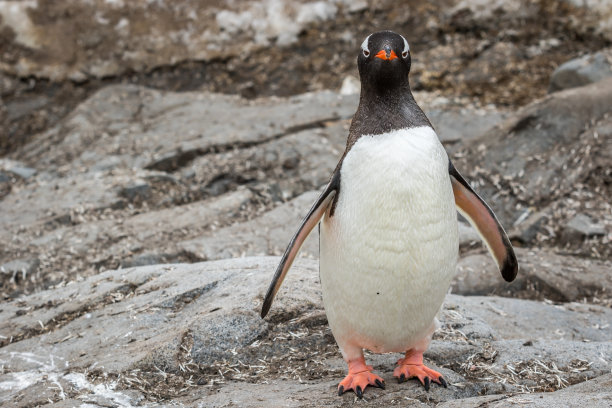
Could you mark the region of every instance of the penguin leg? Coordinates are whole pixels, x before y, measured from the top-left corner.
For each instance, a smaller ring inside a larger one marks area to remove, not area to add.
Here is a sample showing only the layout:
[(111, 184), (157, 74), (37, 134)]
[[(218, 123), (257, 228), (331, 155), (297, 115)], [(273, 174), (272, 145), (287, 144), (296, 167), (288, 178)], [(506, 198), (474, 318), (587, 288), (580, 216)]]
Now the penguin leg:
[(428, 392), (432, 381), (437, 383), (447, 388), (447, 383), (440, 373), (423, 365), (423, 354), (426, 350), (431, 340), (433, 333), (438, 326), (437, 318), (433, 323), (427, 335), (410, 349), (405, 353), (405, 357), (397, 361), (398, 366), (395, 369), (393, 375), (397, 378), (400, 383), (414, 377), (418, 378)]
[(348, 347), (348, 349), (342, 346), (341, 350), (345, 360), (348, 365), (348, 375), (338, 384), (338, 395), (342, 395), (345, 391), (353, 390), (358, 398), (362, 398), (365, 388), (369, 385), (375, 386), (381, 388), (385, 388), (384, 380), (379, 376), (373, 373), (372, 374), (373, 367), (366, 365), (362, 349), (358, 347)]

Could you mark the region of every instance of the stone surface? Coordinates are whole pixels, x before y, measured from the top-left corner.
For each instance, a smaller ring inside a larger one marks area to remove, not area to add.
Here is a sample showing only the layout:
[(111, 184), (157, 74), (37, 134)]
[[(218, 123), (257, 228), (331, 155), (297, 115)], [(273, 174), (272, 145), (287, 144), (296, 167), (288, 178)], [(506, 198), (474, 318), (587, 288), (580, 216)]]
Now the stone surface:
[(554, 204), (557, 215), (545, 226), (550, 228), (548, 239), (556, 239), (560, 231), (559, 223), (573, 215), (572, 200), (589, 198), (596, 208), (601, 208), (603, 225), (612, 224), (612, 220), (607, 214), (606, 207), (608, 186), (603, 180), (607, 177), (604, 163), (612, 161), (612, 119), (607, 108), (612, 102), (612, 78), (590, 85), (555, 93), (522, 109), (515, 115), (494, 129), (468, 142), (468, 147), (456, 161), (455, 165), (488, 201), (504, 225), (509, 226), (519, 221), (525, 212), (535, 212), (543, 210), (559, 199), (563, 204)]
[[(246, 256), (281, 255), (284, 251), (287, 244), (299, 226), (301, 221), (318, 197), (319, 192), (307, 192), (288, 203), (278, 207), (260, 217), (250, 221), (230, 226), (220, 230), (210, 232), (202, 237), (179, 243), (179, 247), (190, 255), (199, 259), (210, 260)], [(303, 244), (300, 256), (318, 258), (319, 248), (318, 231), (314, 231)]]
[[(158, 265), (105, 272), (84, 280), (5, 303), (0, 311), (1, 359), (4, 370), (0, 377), (0, 401), (9, 405), (38, 404), (49, 399), (61, 406), (72, 398), (98, 405), (113, 404), (138, 405), (165, 395), (190, 407), (199, 404), (214, 406), (230, 398), (248, 405), (271, 401), (290, 406), (313, 406), (345, 404), (353, 400), (353, 395), (335, 396), (335, 387), (345, 368), (332, 338), (322, 310), (316, 260), (297, 260), (265, 321), (258, 317), (261, 301), (278, 259), (265, 257), (217, 261), (195, 264)], [(508, 392), (519, 390), (557, 389), (555, 375), (570, 384), (609, 373), (608, 357), (612, 351), (609, 308), (572, 304), (562, 308), (538, 302), (499, 298), (448, 296), (440, 316), (442, 325), (425, 357), (451, 381), (448, 389), (434, 386), (428, 394), (414, 382), (398, 384), (390, 378), (396, 355), (368, 355), (368, 359), (387, 381), (387, 390), (367, 390), (366, 398), (372, 406), (383, 406), (411, 397), (416, 407), (471, 397), (482, 393), (508, 397)], [(572, 327), (571, 332), (556, 331), (556, 327)], [(523, 367), (523, 374), (513, 375), (512, 371)]]
[(583, 214), (578, 214), (568, 222), (564, 229), (562, 238), (565, 242), (572, 243), (578, 243), (587, 237), (600, 236), (606, 235), (606, 230), (603, 225), (595, 222), (587, 215)]
[(10, 261), (0, 265), (0, 279), (4, 281), (5, 279), (20, 280), (26, 280), (30, 274), (35, 273), (40, 263), (39, 259), (33, 258), (27, 259), (18, 259)]
[(496, 295), (563, 302), (578, 302), (599, 297), (608, 298), (612, 290), (612, 263), (608, 261), (600, 261), (570, 256), (557, 255), (549, 250), (515, 248), (519, 262), (520, 270), (516, 280), (510, 286), (503, 281), (492, 258), (488, 254), (472, 254), (460, 259), (455, 279), (452, 286), (452, 292), (465, 295)]
[(554, 92), (559, 90), (582, 86), (599, 81), (612, 76), (612, 49), (608, 49), (571, 60), (559, 66), (552, 74), (549, 87), (549, 92)]

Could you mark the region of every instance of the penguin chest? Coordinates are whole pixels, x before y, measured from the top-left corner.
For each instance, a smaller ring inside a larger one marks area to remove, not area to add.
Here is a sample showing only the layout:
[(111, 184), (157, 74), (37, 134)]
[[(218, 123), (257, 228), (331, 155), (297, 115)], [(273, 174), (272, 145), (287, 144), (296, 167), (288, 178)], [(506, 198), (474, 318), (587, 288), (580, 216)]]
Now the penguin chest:
[(320, 272), (325, 306), (331, 328), (339, 344), (345, 336), (361, 346), (377, 352), (404, 351), (427, 334), (440, 307), (455, 270), (458, 251), (457, 223), (453, 192), (448, 173), (448, 158), (435, 133), (429, 126), (395, 131), (383, 135), (363, 136), (351, 147), (342, 164), (340, 193), (333, 217), (326, 216), (321, 225)]

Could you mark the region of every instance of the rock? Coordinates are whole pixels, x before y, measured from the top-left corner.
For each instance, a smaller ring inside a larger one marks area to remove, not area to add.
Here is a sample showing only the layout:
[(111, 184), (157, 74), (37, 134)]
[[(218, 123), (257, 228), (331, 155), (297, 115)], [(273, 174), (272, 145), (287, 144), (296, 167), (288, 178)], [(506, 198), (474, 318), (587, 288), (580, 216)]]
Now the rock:
[(516, 280), (510, 284), (503, 281), (493, 260), (488, 254), (471, 254), (459, 260), (456, 278), (452, 285), (452, 293), (467, 295), (496, 295), (563, 302), (581, 302), (587, 299), (602, 298), (603, 304), (609, 304), (612, 292), (612, 277), (608, 272), (612, 267), (611, 261), (601, 261), (586, 259), (579, 257), (555, 254), (549, 250), (543, 250), (515, 248), (519, 262), (520, 268)]
[[(242, 188), (217, 197), (170, 208), (146, 212), (124, 219), (109, 220), (104, 219), (59, 227), (40, 236), (28, 243), (32, 251), (39, 254), (45, 262), (53, 262), (57, 265), (68, 265), (79, 270), (80, 275), (96, 273), (100, 267), (108, 268), (121, 266), (125, 268), (181, 260), (181, 250), (175, 246), (183, 238), (194, 238), (201, 235), (203, 231), (228, 222), (239, 215), (244, 208), (255, 197), (250, 190)], [(66, 275), (60, 271), (45, 271), (44, 278), (53, 281), (66, 279)]]
[(151, 265), (160, 264), (164, 263), (165, 256), (160, 254), (152, 253), (143, 253), (136, 256), (127, 259), (122, 262), (122, 268), (130, 268), (134, 267)]
[(342, 95), (359, 95), (361, 89), (361, 85), (359, 79), (353, 76), (348, 76), (344, 77), (339, 93)]
[(129, 183), (129, 184), (121, 189), (120, 194), (131, 202), (136, 201), (144, 201), (151, 197), (151, 186), (146, 182), (142, 180), (138, 180)]
[(612, 76), (612, 48), (571, 60), (559, 66), (552, 74), (549, 87), (549, 92), (554, 92), (559, 90), (582, 86), (599, 81)]
[(490, 395), (446, 402), (438, 405), (441, 408), (473, 408), (485, 406), (493, 406), (514, 405), (518, 404), (523, 407), (551, 407), (555, 406), (572, 407), (581, 407), (585, 406), (597, 408), (602, 408), (609, 407), (612, 400), (612, 393), (607, 391), (612, 385), (612, 374), (607, 374), (579, 384), (573, 385), (555, 392), (535, 393), (530, 394), (508, 395)]
[(128, 170), (114, 172), (103, 177), (99, 174), (95, 177), (88, 173), (55, 178), (48, 174), (44, 174), (29, 183), (27, 187), (10, 193), (0, 203), (0, 223), (6, 233), (17, 228), (32, 228), (46, 223), (64, 225), (72, 223), (77, 214), (100, 211), (106, 208), (121, 207), (124, 200), (114, 186), (124, 184), (143, 173)]
[(468, 224), (463, 222), (458, 222), (459, 239), (460, 247), (466, 247), (471, 246), (478, 242), (482, 242), (480, 236), (476, 230)]
[(507, 118), (507, 113), (502, 111), (490, 110), (464, 109), (458, 110), (443, 107), (442, 109), (428, 109), (427, 114), (443, 144), (455, 144), (458, 142), (463, 142), (479, 136), (490, 130)]
[(595, 222), (587, 215), (583, 214), (578, 214), (568, 222), (563, 231), (562, 240), (567, 243), (572, 243), (576, 244), (580, 242), (585, 238), (590, 237), (606, 235), (606, 230), (603, 225)]
[(34, 175), (35, 173), (36, 175), (36, 169), (35, 169), (28, 167), (14, 167), (8, 170), (10, 171), (10, 172), (18, 176), (23, 179), (28, 179)]
[[(35, 142), (21, 150), (18, 156), (25, 161), (34, 161), (47, 169), (53, 169), (70, 164), (68, 171), (79, 173), (81, 168), (107, 168), (115, 163), (118, 168), (146, 168), (155, 170), (172, 171), (180, 168), (195, 158), (209, 153), (224, 152), (239, 147), (252, 147), (309, 129), (316, 130), (322, 127), (325, 123), (350, 118), (356, 109), (356, 96), (340, 96), (332, 92), (326, 91), (301, 95), (286, 99), (263, 99), (253, 102), (234, 96), (193, 92), (176, 93), (155, 91), (147, 88), (125, 85), (103, 88), (82, 104), (59, 126), (40, 136)], [(62, 131), (67, 127), (72, 130), (68, 133)], [(117, 156), (118, 147), (122, 155)], [(108, 157), (116, 157), (112, 162)]]
[(36, 173), (36, 169), (27, 166), (23, 163), (19, 161), (1, 158), (0, 159), (0, 169), (6, 172), (11, 173), (25, 180), (29, 179), (31, 177)]
[[(607, 106), (612, 105), (612, 78), (588, 86), (557, 92), (520, 110), (516, 115), (481, 136), (466, 142), (467, 149), (455, 161), (455, 165), (489, 203), (504, 225), (512, 225), (527, 209), (540, 211), (552, 202), (575, 190), (577, 185), (585, 184), (599, 172), (600, 163), (612, 159), (607, 145), (612, 138), (612, 119), (608, 115)], [(595, 188), (600, 190), (606, 183), (594, 180)]]
[(494, 42), (491, 46), (486, 49), (476, 58), (468, 64), (460, 75), (467, 86), (474, 86), (480, 84), (484, 76), (494, 83), (499, 82), (498, 78), (509, 74), (514, 65), (523, 58), (521, 50), (515, 45), (509, 42)]
[(40, 264), (39, 259), (33, 258), (29, 258), (25, 259), (18, 259), (7, 262), (0, 265), (0, 279), (4, 280), (8, 278), (14, 281), (17, 280), (25, 280), (31, 275), (35, 273), (38, 268)]
[[(283, 253), (292, 236), (300, 225), (300, 221), (306, 214), (321, 192), (312, 191), (303, 194), (288, 203), (281, 205), (259, 217), (250, 221), (230, 226), (226, 228), (209, 232), (201, 237), (179, 243), (179, 247), (195, 259), (210, 260), (244, 256), (279, 255)], [(319, 251), (318, 232), (314, 231), (303, 244), (300, 256), (318, 258)]]
[(530, 214), (529, 209), (525, 213), (525, 218), (523, 220), (521, 215), (514, 224), (512, 230), (509, 234), (510, 239), (518, 242), (522, 244), (531, 244), (535, 242), (538, 234), (548, 234), (544, 226), (551, 216), (545, 211), (537, 211)]
[(604, 0), (600, 1), (596, 0), (588, 0), (584, 1), (580, 0), (563, 0), (563, 2), (567, 3), (576, 8), (578, 12), (577, 14), (583, 13), (586, 15), (577, 21), (571, 21), (571, 25), (578, 29), (578, 31), (582, 33), (595, 32), (608, 40), (612, 40), (612, 17), (610, 10), (612, 6), (612, 2), (609, 0)]
[[(336, 396), (335, 388), (345, 369), (322, 310), (316, 260), (296, 260), (266, 320), (258, 318), (262, 298), (279, 258), (236, 259), (193, 264), (160, 265), (109, 271), (73, 283), (6, 302), (0, 311), (0, 363), (5, 367), (0, 376), (0, 399), (11, 406), (22, 400), (34, 405), (53, 401), (59, 406), (75, 399), (99, 405), (134, 405), (146, 398), (149, 404), (163, 403), (158, 396), (189, 406), (196, 404), (218, 406), (221, 394), (247, 406), (261, 406), (262, 401), (275, 401), (284, 406), (315, 406), (352, 402), (353, 395)], [(440, 316), (442, 324), (426, 356), (431, 366), (444, 374), (451, 383), (448, 389), (434, 386), (428, 394), (414, 381), (398, 385), (390, 375), (397, 355), (368, 355), (368, 360), (387, 382), (387, 390), (368, 389), (365, 396), (372, 406), (386, 406), (410, 394), (416, 407), (491, 394), (507, 398), (518, 390), (554, 390), (563, 385), (557, 381), (579, 382), (608, 373), (610, 368), (599, 358), (610, 354), (610, 309), (583, 305), (561, 308), (537, 302), (510, 299), (449, 295)], [(213, 387), (214, 392), (196, 386), (196, 382)], [(571, 331), (560, 332), (554, 327), (572, 327)], [(591, 393), (595, 389), (587, 387), (580, 392)]]

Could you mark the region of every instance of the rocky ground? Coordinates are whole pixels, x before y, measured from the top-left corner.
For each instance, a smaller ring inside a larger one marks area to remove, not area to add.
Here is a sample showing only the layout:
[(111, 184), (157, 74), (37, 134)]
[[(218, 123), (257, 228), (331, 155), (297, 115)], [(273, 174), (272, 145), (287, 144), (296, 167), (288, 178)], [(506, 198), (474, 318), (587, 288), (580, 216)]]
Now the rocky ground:
[[(595, 4), (567, 1), (511, 2), (447, 1), (410, 6), (334, 1), (285, 5), (279, 0), (229, 4), (222, 10), (200, 2), (176, 8), (160, 3), (145, 13), (139, 6), (105, 2), (44, 3), (0, 1), (0, 73), (1, 93), (0, 179), (0, 405), (11, 406), (297, 406), (525, 406), (610, 406), (612, 378), (612, 182), (612, 55), (609, 12)], [(411, 40), (415, 97), (427, 113), (454, 162), (496, 211), (517, 249), (521, 271), (513, 285), (504, 283), (473, 229), (460, 222), (461, 251), (457, 275), (440, 316), (442, 325), (425, 357), (452, 385), (425, 392), (415, 381), (399, 385), (390, 377), (397, 355), (371, 355), (367, 357), (387, 382), (387, 390), (368, 389), (362, 402), (350, 394), (337, 398), (334, 390), (345, 369), (322, 311), (317, 269), (318, 239), (310, 237), (266, 321), (258, 317), (262, 296), (285, 245), (342, 154), (350, 120), (358, 101), (353, 52), (374, 25), (397, 29)], [(62, 47), (83, 24), (88, 24), (88, 36)]]

